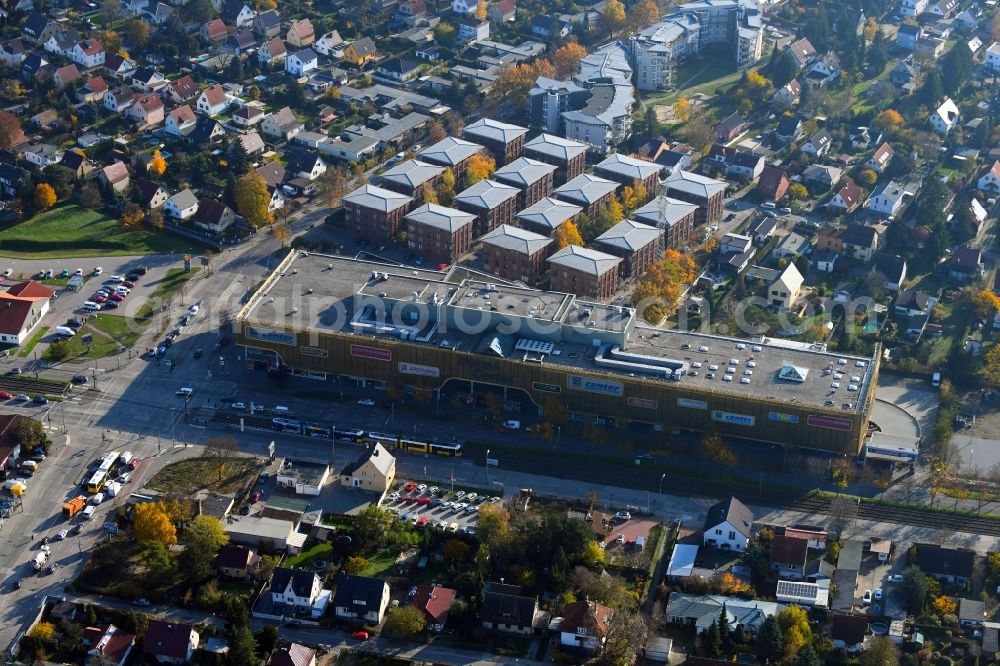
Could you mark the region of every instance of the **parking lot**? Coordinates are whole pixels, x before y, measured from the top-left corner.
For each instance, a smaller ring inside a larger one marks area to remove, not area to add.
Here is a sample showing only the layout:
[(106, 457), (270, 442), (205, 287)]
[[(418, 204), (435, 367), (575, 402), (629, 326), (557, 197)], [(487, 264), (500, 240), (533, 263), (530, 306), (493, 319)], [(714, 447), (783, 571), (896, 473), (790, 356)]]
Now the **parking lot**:
[(397, 485), (396, 490), (387, 494), (382, 506), (395, 514), (399, 519), (406, 520), (417, 526), (431, 527), (444, 531), (475, 534), (475, 526), (478, 520), (480, 507), (486, 503), (497, 504), (502, 500), (498, 497), (467, 493), (461, 490), (452, 492), (447, 489), (413, 482), (403, 482)]
[[(894, 619), (906, 617), (905, 602), (900, 589), (899, 577), (906, 566), (905, 549), (901, 554), (897, 545), (887, 562), (880, 561), (877, 554), (866, 549), (858, 576), (856, 594), (856, 605), (866, 611), (869, 616), (874, 617), (887, 616)], [(865, 591), (871, 591), (872, 596), (870, 604), (866, 604), (864, 599)], [(877, 598), (880, 589), (882, 598)]]

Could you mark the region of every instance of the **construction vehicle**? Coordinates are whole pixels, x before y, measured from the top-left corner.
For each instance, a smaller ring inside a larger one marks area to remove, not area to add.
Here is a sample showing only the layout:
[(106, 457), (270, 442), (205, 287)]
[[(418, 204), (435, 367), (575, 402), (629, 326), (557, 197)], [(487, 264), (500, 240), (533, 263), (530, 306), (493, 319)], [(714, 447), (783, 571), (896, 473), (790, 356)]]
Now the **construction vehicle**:
[(31, 562), (32, 566), (35, 571), (40, 571), (49, 557), (48, 553), (44, 552), (38, 552), (34, 557)]
[(81, 495), (70, 500), (63, 505), (63, 514), (67, 519), (71, 519), (77, 515), (81, 511), (87, 506), (87, 500), (86, 496)]

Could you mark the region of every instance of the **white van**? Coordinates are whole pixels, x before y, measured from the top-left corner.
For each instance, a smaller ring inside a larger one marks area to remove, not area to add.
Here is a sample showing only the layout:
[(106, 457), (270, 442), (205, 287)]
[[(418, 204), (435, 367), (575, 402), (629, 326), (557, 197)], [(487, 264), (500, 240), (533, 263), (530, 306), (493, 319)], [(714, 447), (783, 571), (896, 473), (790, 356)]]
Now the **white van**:
[(48, 554), (44, 552), (38, 552), (32, 560), (32, 566), (35, 571), (40, 571), (44, 565), (48, 558)]
[(274, 414), (281, 416), (290, 416), (292, 413), (290, 409), (286, 406), (279, 405), (274, 407)]
[(28, 469), (34, 472), (38, 472), (38, 463), (32, 460), (26, 460), (20, 463), (20, 467), (24, 469)]
[(98, 303), (90, 301), (86, 301), (81, 308), (85, 311), (97, 311), (100, 309), (100, 305)]
[(103, 502), (105, 498), (105, 494), (102, 492), (96, 494), (91, 497), (91, 503), (95, 506), (99, 505)]
[(503, 423), (505, 428), (512, 430), (519, 430), (521, 426), (520, 420), (508, 420)]
[(92, 518), (98, 508), (94, 505), (89, 505), (83, 510), (82, 515), (84, 520), (88, 520)]
[(58, 326), (53, 329), (54, 335), (61, 337), (71, 337), (75, 336), (76, 332), (75, 330), (69, 327), (63, 326)]

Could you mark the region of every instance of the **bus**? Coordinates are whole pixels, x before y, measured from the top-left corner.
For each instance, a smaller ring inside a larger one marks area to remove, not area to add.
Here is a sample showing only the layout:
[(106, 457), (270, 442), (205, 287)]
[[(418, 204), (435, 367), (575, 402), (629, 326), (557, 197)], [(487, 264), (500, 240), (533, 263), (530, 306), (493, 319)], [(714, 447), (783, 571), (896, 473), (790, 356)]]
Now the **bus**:
[(120, 454), (118, 451), (113, 451), (102, 457), (98, 468), (87, 481), (86, 486), (87, 491), (91, 493), (99, 493), (115, 468)]
[(299, 421), (281, 418), (274, 418), (272, 421), (272, 428), (276, 431), (293, 434), (302, 434), (302, 425)]

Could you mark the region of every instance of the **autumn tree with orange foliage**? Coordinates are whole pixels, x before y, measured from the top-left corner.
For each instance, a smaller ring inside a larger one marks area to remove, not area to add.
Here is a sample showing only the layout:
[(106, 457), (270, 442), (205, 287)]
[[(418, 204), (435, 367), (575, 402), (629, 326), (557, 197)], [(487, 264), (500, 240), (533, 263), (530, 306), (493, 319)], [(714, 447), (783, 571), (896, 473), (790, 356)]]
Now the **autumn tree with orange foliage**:
[(53, 187), (47, 183), (39, 183), (36, 187), (34, 195), (34, 204), (37, 209), (42, 210), (46, 210), (54, 206), (57, 201), (57, 196)]
[(556, 228), (553, 234), (553, 238), (556, 243), (556, 251), (570, 245), (584, 246), (584, 241), (576, 225), (572, 221), (568, 221)]
[(632, 298), (633, 305), (639, 308), (643, 318), (652, 323), (657, 323), (675, 309), (686, 285), (693, 281), (695, 274), (695, 264), (691, 257), (674, 249), (668, 249), (663, 259), (651, 265), (647, 271), (637, 283)]
[(719, 593), (726, 595), (744, 595), (750, 592), (751, 586), (729, 572), (724, 572), (717, 577), (715, 581)]
[(564, 78), (568, 77), (574, 73), (579, 65), (581, 59), (587, 56), (587, 52), (584, 47), (574, 40), (572, 40), (557, 49), (552, 56), (552, 62), (555, 68), (556, 73), (559, 78)]
[(935, 598), (932, 603), (933, 608), (940, 614), (944, 615), (949, 614), (956, 614), (958, 607), (958, 601), (952, 597), (944, 596), (943, 595)]
[(556, 69), (548, 59), (537, 59), (530, 63), (525, 63), (501, 70), (490, 93), (489, 100), (495, 104), (502, 102), (509, 104), (516, 109), (522, 109), (526, 106), (528, 92), (539, 77), (556, 78)]
[(470, 157), (466, 165), (465, 178), (465, 186), (469, 187), (485, 179), (489, 178), (496, 169), (496, 163), (494, 159), (488, 156), (481, 154), (477, 154)]
[(133, 202), (127, 202), (123, 208), (121, 216), (121, 223), (126, 227), (134, 227), (139, 225), (145, 217), (143, 209), (137, 204)]
[(887, 130), (895, 130), (902, 126), (903, 122), (903, 118), (899, 112), (893, 109), (885, 109), (877, 114), (875, 118), (875, 124)]
[(968, 303), (971, 309), (980, 317), (985, 317), (995, 311), (1000, 311), (1000, 297), (996, 293), (989, 289), (982, 289), (968, 288), (965, 293), (965, 299)]
[(650, 26), (659, 21), (661, 17), (661, 11), (655, 0), (643, 0), (632, 8), (629, 18), (629, 22), (634, 32), (640, 32)]
[(158, 175), (162, 175), (165, 173), (167, 166), (165, 160), (162, 156), (159, 149), (153, 151), (150, 161), (147, 165), (147, 171), (152, 174)]

